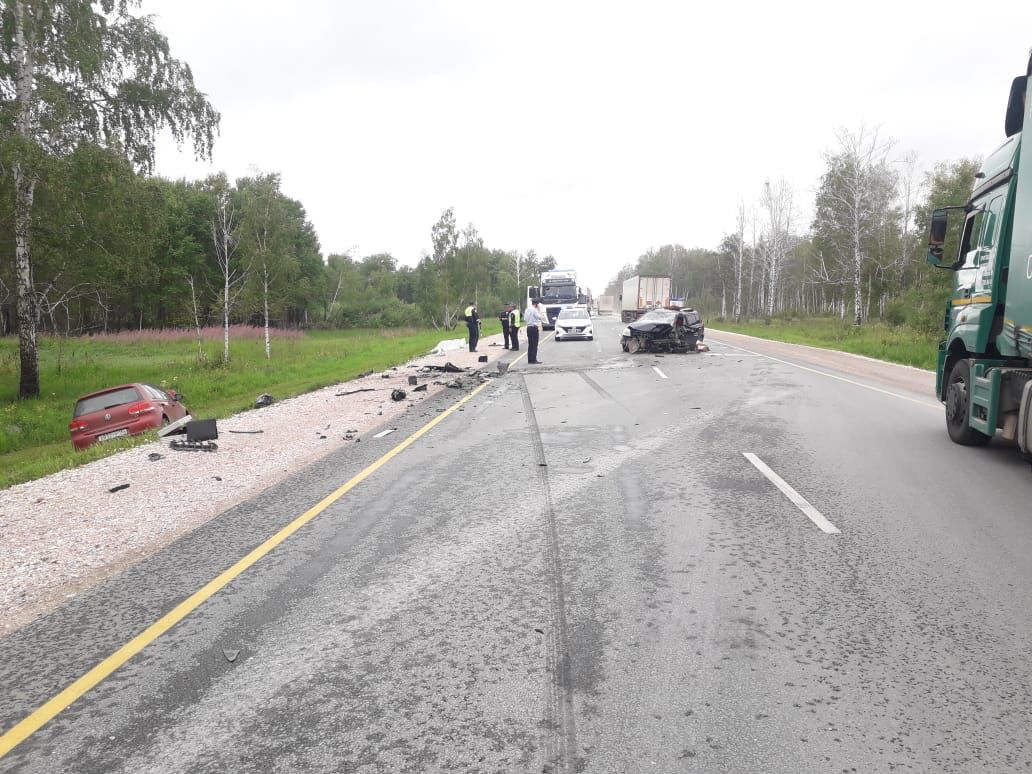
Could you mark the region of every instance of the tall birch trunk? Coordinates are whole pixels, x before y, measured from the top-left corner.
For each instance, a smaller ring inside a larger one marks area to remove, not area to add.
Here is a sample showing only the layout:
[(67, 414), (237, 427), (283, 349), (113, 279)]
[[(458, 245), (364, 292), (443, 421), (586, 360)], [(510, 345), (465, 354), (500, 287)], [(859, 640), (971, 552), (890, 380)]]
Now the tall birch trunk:
[(267, 359), (271, 359), (270, 327), (269, 320), (269, 275), (267, 267), (263, 265), (263, 283), (264, 327), (265, 354)]
[[(15, 188), (15, 209), (14, 218), (15, 250), (14, 267), (16, 291), (16, 310), (20, 363), (19, 396), (23, 398), (38, 397), (40, 392), (37, 335), (37, 311), (31, 261), (30, 236), (36, 179), (34, 173), (21, 158), (12, 165)], [(34, 88), (35, 64), (26, 40), (25, 19), (26, 8), (22, 0), (14, 2), (15, 45), (13, 54), (17, 70), (16, 83), (16, 98), (18, 106), (16, 121), (17, 133), (22, 141), (21, 155), (27, 153), (32, 141), (32, 95)]]

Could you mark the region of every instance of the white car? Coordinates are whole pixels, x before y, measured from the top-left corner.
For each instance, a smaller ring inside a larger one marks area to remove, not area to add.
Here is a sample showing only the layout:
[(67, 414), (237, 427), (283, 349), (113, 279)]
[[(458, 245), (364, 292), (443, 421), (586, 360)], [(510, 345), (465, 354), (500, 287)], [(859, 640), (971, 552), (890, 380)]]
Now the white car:
[(580, 307), (563, 308), (555, 321), (555, 333), (554, 337), (556, 341), (581, 338), (593, 341), (593, 331), (592, 320), (586, 308)]

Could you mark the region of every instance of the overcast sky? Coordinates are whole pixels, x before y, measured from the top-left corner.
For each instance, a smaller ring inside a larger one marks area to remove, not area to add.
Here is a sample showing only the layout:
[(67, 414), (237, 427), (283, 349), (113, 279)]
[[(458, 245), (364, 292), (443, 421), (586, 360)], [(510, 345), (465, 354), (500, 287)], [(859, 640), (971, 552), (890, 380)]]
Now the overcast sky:
[(787, 178), (796, 189), (800, 228), (805, 231), (825, 152), (834, 147), (836, 127), (875, 126), (895, 143), (896, 155), (915, 150), (926, 169), (938, 161), (985, 154), (1002, 140), (1004, 110), (1011, 77), (1023, 73), (1032, 41), (1032, 0), (989, 3), (868, 0), (864, 2), (600, 2), (452, 0), (143, 0), (177, 57), (191, 64), (196, 82), (223, 116), (211, 166), (164, 142), (158, 148), (157, 173), (195, 179), (220, 169), (234, 178), (257, 171), (281, 173), (285, 194), (302, 202), (318, 233), (324, 255), (349, 251), (356, 257), (387, 251), (411, 266), (430, 248), (430, 229), (445, 208), (454, 207), (460, 226), (473, 222), (489, 247), (553, 254), (561, 266), (579, 269), (583, 283), (598, 294), (622, 265), (665, 243), (714, 248), (734, 228), (737, 202), (755, 203), (765, 179)]

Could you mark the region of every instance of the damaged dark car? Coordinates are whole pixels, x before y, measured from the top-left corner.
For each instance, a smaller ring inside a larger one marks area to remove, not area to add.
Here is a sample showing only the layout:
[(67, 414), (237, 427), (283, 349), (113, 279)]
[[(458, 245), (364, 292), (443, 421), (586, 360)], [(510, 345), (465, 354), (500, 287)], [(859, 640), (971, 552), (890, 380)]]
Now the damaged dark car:
[(677, 310), (669, 309), (657, 309), (649, 311), (636, 321), (629, 324), (623, 331), (621, 339), (621, 346), (624, 352), (670, 352), (683, 353), (697, 350), (705, 335), (705, 329), (702, 319), (696, 310), (689, 308)]

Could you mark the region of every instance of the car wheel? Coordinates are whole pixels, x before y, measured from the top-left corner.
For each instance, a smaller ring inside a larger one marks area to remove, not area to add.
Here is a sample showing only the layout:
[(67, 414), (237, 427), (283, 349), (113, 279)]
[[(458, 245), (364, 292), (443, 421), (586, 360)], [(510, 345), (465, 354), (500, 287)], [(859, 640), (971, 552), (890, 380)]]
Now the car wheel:
[(970, 427), (969, 420), (971, 410), (970, 393), (971, 380), (969, 360), (963, 359), (957, 362), (951, 371), (946, 391), (945, 411), (948, 434), (955, 443), (968, 446), (979, 446), (987, 444), (993, 437)]

